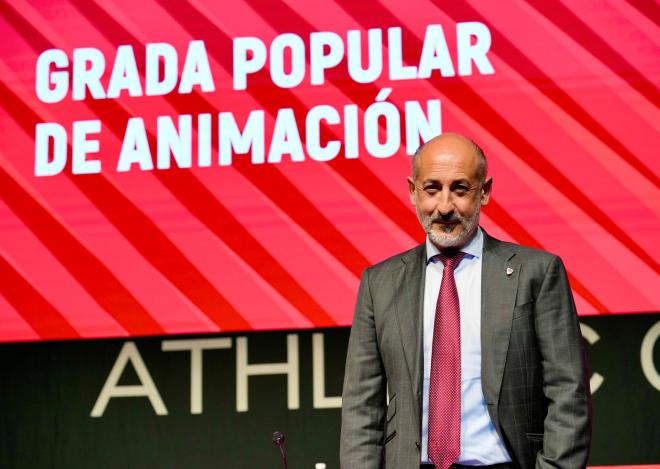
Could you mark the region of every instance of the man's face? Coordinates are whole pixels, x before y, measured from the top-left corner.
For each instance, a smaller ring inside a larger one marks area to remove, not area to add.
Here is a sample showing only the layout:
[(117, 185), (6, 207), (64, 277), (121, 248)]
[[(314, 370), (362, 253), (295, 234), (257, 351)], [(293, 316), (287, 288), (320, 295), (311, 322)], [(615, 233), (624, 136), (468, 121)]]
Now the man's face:
[(480, 161), (472, 144), (461, 136), (447, 135), (435, 139), (427, 144), (417, 158), (417, 172), (415, 180), (408, 178), (410, 198), (416, 209), (418, 219), (432, 242), (440, 249), (462, 247), (469, 241), (476, 231), (478, 225), (481, 206), (489, 203), (492, 178), (482, 181), (480, 175)]

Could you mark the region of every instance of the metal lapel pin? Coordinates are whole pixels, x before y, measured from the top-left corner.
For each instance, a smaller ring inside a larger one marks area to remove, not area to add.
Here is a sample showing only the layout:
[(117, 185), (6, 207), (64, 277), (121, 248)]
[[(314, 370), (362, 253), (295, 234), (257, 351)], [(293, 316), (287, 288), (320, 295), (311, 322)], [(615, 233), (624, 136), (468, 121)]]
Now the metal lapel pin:
[(512, 275), (512, 274), (514, 271), (514, 269), (510, 267), (507, 267), (506, 270), (506, 275), (508, 276)]

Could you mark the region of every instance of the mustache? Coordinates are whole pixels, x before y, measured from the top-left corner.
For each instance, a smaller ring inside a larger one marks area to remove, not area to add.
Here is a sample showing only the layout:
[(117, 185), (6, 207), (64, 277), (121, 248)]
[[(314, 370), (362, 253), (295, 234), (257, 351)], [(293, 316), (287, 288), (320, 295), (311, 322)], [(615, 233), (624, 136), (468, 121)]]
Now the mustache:
[(465, 218), (461, 216), (454, 212), (444, 215), (438, 215), (430, 217), (428, 219), (430, 223), (461, 223), (465, 221)]

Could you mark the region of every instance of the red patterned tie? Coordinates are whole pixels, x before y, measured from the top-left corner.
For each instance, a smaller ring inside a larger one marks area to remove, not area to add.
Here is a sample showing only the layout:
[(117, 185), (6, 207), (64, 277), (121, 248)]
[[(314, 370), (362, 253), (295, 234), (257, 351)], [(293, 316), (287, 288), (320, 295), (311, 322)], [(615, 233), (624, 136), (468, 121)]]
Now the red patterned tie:
[(461, 382), (460, 337), (460, 314), (458, 294), (454, 277), (454, 270), (461, 260), (464, 254), (457, 251), (447, 251), (436, 256), (444, 265), (443, 276), (436, 306), (432, 350), (429, 399), (428, 432), (428, 456), (438, 469), (445, 469), (455, 462), (460, 454), (460, 416)]

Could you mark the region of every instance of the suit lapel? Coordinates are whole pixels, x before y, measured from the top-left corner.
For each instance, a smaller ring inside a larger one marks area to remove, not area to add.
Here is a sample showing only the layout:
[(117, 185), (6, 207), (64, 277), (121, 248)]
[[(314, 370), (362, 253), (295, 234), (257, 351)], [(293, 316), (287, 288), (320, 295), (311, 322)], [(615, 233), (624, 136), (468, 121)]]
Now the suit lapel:
[[(489, 236), (484, 232), (484, 242), (482, 268), (481, 331), (482, 357), (482, 386), (486, 402), (490, 405), (495, 405), (498, 401), (510, 339), (513, 313), (521, 266), (515, 259), (515, 253), (503, 243)], [(406, 364), (409, 374), (416, 408), (421, 409), (423, 313), (426, 251), (423, 243), (402, 257), (400, 267), (392, 271), (395, 298), (397, 311), (395, 316), (402, 344)]]
[(486, 402), (491, 406), (497, 404), (501, 388), (505, 363), (510, 341), (513, 314), (521, 266), (516, 262), (515, 253), (508, 248), (506, 244), (492, 238), (485, 234), (482, 267), (481, 332), (482, 356), (482, 386)]
[(419, 400), (421, 393), (421, 382), (422, 378), (421, 367), (422, 354), (423, 302), (426, 252), (424, 243), (401, 258), (402, 262), (400, 268), (393, 270), (393, 284), (395, 288), (394, 296), (396, 300), (396, 318), (403, 348), (404, 356), (410, 377), (416, 408), (422, 408)]

